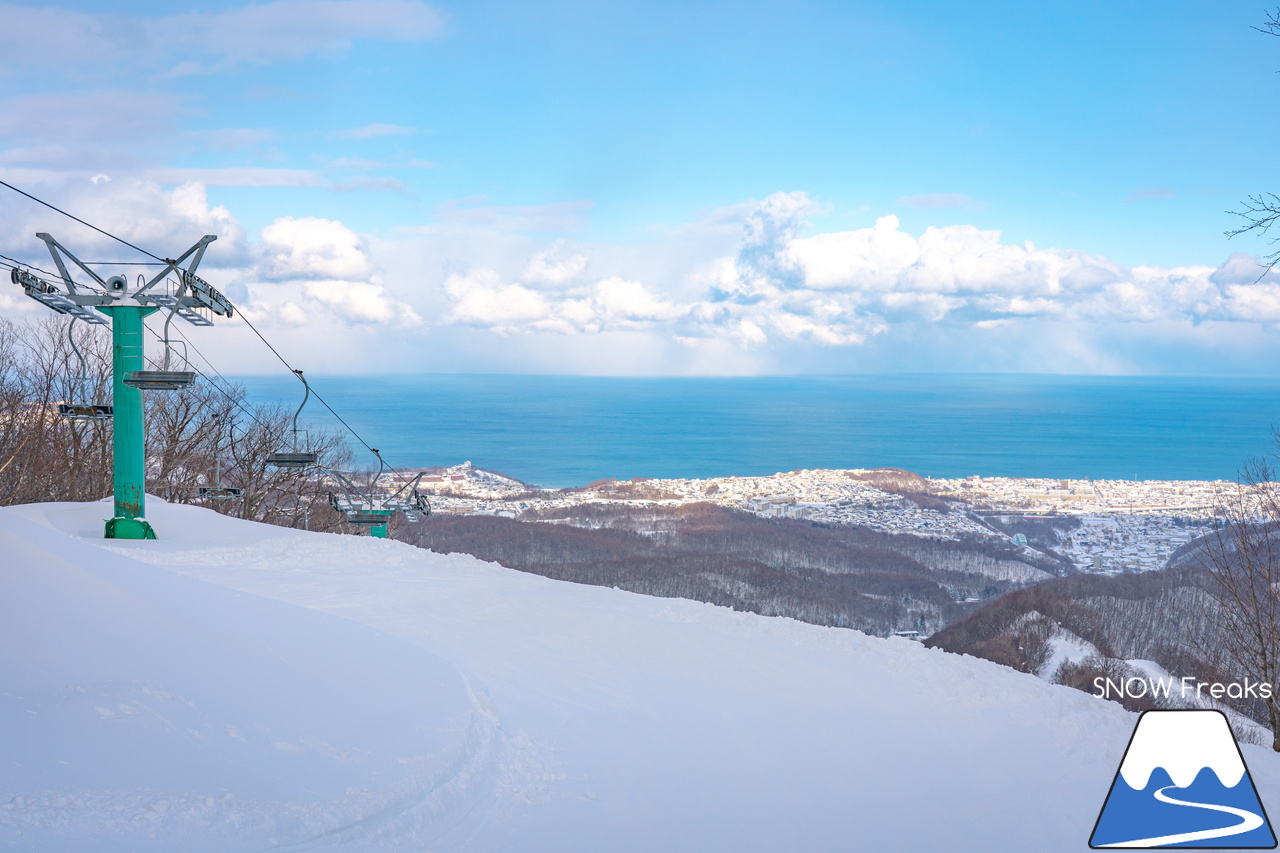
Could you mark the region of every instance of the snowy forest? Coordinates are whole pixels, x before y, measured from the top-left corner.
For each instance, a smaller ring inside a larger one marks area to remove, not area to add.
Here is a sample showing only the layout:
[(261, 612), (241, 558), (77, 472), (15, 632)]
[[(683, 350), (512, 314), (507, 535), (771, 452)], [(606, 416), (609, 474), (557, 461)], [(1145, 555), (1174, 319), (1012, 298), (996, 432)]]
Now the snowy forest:
[(785, 616), (816, 624), (852, 628), (881, 636), (904, 630), (928, 635), (989, 599), (1053, 575), (1060, 567), (1052, 560), (1036, 560), (1012, 546), (984, 541), (935, 539), (887, 534), (854, 527), (823, 525), (792, 519), (768, 519), (710, 504), (645, 507), (593, 504), (562, 510), (528, 513), (519, 520), (481, 516), (435, 516), (424, 522), (402, 525), (394, 536), (441, 553), (460, 552), (547, 577), (613, 587), (665, 597), (689, 598), (766, 615)]

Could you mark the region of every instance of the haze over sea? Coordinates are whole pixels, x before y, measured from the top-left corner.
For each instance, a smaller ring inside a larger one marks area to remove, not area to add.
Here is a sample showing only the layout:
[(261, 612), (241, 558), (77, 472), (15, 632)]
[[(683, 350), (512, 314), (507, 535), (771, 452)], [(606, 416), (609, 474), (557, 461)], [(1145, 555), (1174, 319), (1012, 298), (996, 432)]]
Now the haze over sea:
[[(902, 467), (933, 477), (982, 476), (1123, 479), (1234, 479), (1245, 460), (1271, 450), (1271, 429), (1280, 422), (1280, 377), (1129, 377), (1037, 375), (883, 375), (717, 378), (608, 378), (571, 376), (426, 374), (369, 376), (310, 376), (314, 389), (395, 467), (454, 465), (466, 460), (547, 487), (577, 486), (604, 477), (701, 477), (766, 474), (805, 468)], [(286, 377), (236, 377), (255, 402), (279, 401), (292, 410), (301, 399), (301, 385)], [(312, 397), (302, 420), (332, 428), (338, 424)]]

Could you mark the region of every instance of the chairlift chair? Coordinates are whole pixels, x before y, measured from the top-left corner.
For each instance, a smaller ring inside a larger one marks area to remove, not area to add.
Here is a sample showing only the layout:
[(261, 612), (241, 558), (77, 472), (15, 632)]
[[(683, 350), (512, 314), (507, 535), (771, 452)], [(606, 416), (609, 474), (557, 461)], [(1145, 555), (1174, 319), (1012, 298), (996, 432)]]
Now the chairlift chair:
[(330, 472), (338, 476), (342, 489), (342, 494), (328, 493), (329, 504), (349, 523), (359, 525), (382, 525), (387, 523), (396, 510), (385, 506), (383, 501), (376, 498), (368, 498), (358, 493), (353, 495), (348, 489), (350, 482), (336, 472)]
[(418, 493), (415, 487), (412, 496), (412, 502), (406, 507), (401, 509), (408, 521), (415, 523), (430, 517), (432, 513), (432, 509), (428, 500), (425, 495)]
[(238, 499), (243, 497), (243, 489), (235, 487), (218, 487), (198, 487), (198, 494), (201, 499), (221, 500), (232, 499)]
[(108, 404), (85, 404), (63, 403), (58, 405), (59, 416), (69, 421), (109, 421), (113, 419), (113, 407)]
[[(408, 520), (415, 522), (422, 518), (429, 517), (431, 513), (431, 506), (426, 496), (418, 492), (417, 486), (425, 472), (420, 472), (416, 477), (404, 484), (392, 494), (381, 499), (383, 507), (393, 512), (398, 511), (403, 512)], [(383, 461), (377, 449), (372, 450), (379, 459), (381, 466)], [(380, 466), (379, 477), (383, 471)], [(373, 482), (376, 487), (377, 476)]]
[(283, 468), (303, 468), (314, 464), (317, 460), (317, 454), (309, 452), (300, 452), (296, 453), (284, 452), (269, 455), (267, 459), (268, 464)]
[(173, 347), (169, 332), (174, 315), (183, 307), (182, 299), (189, 283), (185, 276), (176, 295), (169, 304), (170, 309), (165, 321), (163, 338), (164, 348), (163, 368), (159, 370), (149, 370), (133, 371), (126, 374), (122, 380), (128, 386), (144, 390), (179, 390), (194, 384), (196, 372), (187, 370), (180, 371), (170, 370), (170, 360)]
[[(226, 487), (221, 484), (221, 469), (220, 458), (215, 453), (214, 460), (215, 469), (214, 478), (215, 485), (198, 487), (198, 494), (201, 499), (212, 500), (226, 500), (243, 498), (244, 489), (237, 487)], [(215, 420), (223, 415), (216, 412), (213, 416)]]
[(195, 373), (191, 371), (143, 370), (126, 373), (122, 381), (128, 386), (144, 390), (177, 390), (190, 386), (195, 380)]
[(388, 524), (390, 513), (368, 512), (353, 511), (345, 513), (345, 519), (348, 523), (356, 525), (373, 526)]
[(341, 494), (329, 492), (328, 497), (330, 505), (350, 523), (360, 525), (381, 525), (388, 522), (395, 509), (387, 510), (384, 506), (385, 501), (376, 495), (376, 483), (384, 467), (381, 457), (375, 448), (374, 453), (379, 458), (380, 464), (379, 472), (371, 483), (367, 494), (338, 471), (328, 471), (339, 483)]
[(279, 452), (268, 455), (267, 463), (280, 468), (303, 468), (316, 464), (319, 455), (314, 452), (298, 450), (298, 418), (309, 397), (309, 386), (306, 381), (302, 370), (293, 370), (295, 374), (304, 385), (304, 399), (294, 414), (292, 426), (293, 442), (293, 449), (289, 452)]
[[(113, 417), (113, 406), (108, 404), (98, 404), (82, 402), (66, 402), (58, 405), (59, 416), (70, 421), (110, 421)], [(80, 373), (75, 379), (75, 397), (81, 400), (85, 396), (83, 392), (87, 371), (87, 363), (83, 354), (76, 345), (74, 337), (74, 325), (78, 317), (72, 314), (72, 319), (68, 327), (68, 340), (79, 361)]]

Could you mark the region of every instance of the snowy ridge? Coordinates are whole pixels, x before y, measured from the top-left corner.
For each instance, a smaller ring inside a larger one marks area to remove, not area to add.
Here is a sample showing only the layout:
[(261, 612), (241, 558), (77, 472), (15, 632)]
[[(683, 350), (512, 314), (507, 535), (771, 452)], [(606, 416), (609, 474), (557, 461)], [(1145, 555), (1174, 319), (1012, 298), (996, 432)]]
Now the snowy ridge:
[(1211, 769), (1225, 787), (1235, 787), (1247, 771), (1237, 749), (1225, 716), (1221, 712), (1210, 710), (1195, 710), (1172, 713), (1156, 713), (1143, 715), (1119, 772), (1126, 783), (1135, 790), (1144, 790), (1155, 767), (1164, 768), (1175, 785), (1181, 788), (1191, 785), (1198, 773), (1205, 768)]

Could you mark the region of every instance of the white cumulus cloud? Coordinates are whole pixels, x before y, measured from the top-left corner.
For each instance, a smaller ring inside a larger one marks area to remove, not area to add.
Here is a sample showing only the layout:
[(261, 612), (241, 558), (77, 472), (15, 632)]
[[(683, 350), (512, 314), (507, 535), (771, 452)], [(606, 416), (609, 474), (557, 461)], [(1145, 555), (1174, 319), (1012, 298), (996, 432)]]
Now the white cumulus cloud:
[(327, 310), (331, 317), (344, 323), (413, 326), (423, 323), (420, 315), (407, 303), (397, 298), (385, 287), (363, 238), (341, 222), (313, 217), (302, 218), (284, 217), (261, 229), (257, 250), (258, 262), (250, 274), (259, 284), (252, 288), (255, 309), (285, 324), (294, 325), (316, 313), (305, 306)]
[(262, 256), (261, 272), (266, 278), (276, 280), (323, 279), (364, 280), (373, 273), (373, 265), (359, 236), (340, 222), (313, 217), (299, 218), (283, 217), (262, 229), (259, 249)]
[[(243, 227), (224, 205), (210, 206), (204, 184), (193, 182), (168, 190), (153, 182), (134, 179), (98, 180), (88, 177), (38, 189), (41, 198), (118, 237), (161, 257), (175, 257), (208, 233), (219, 239), (208, 248), (204, 262), (205, 266), (229, 268), (242, 266), (248, 260), (249, 251)], [(7, 254), (21, 253), (22, 259), (44, 267), (50, 259), (43, 243), (34, 237), (36, 231), (48, 232), (77, 256), (87, 260), (147, 261), (146, 257), (100, 233), (61, 216), (25, 198), (6, 192), (0, 199), (0, 240), (8, 249)]]
[(501, 334), (544, 331), (566, 334), (599, 333), (604, 331), (645, 329), (676, 319), (689, 310), (656, 295), (639, 282), (613, 277), (599, 281), (593, 285), (568, 291), (544, 293), (522, 283), (504, 283), (496, 271), (477, 268), (464, 275), (451, 275), (444, 286), (453, 304), (444, 322), (488, 329)]
[(411, 307), (393, 300), (384, 288), (376, 282), (332, 280), (307, 281), (303, 288), (307, 296), (334, 309), (339, 315), (352, 321), (366, 323), (416, 325), (422, 320)]
[(545, 322), (551, 315), (551, 306), (542, 295), (518, 284), (503, 284), (495, 270), (479, 269), (464, 275), (451, 275), (444, 285), (453, 303), (447, 322), (487, 328), (499, 333), (510, 333)]
[(772, 194), (744, 212), (737, 255), (699, 264), (684, 280), (655, 283), (615, 274), (584, 285), (585, 253), (560, 241), (534, 254), (519, 282), (504, 282), (496, 272), (482, 270), (451, 278), (446, 290), (452, 306), (445, 320), (506, 333), (549, 331), (575, 336), (621, 330), (660, 330), (682, 344), (713, 339), (744, 347), (763, 347), (775, 340), (814, 344), (824, 348), (857, 346), (884, 335), (938, 336), (943, 329), (996, 332), (1044, 322), (1060, 328), (1179, 324), (1191, 329), (1207, 321), (1280, 323), (1280, 285), (1256, 279), (1265, 269), (1247, 255), (1232, 256), (1222, 267), (1126, 267), (1087, 251), (1005, 243), (1000, 232), (963, 224), (928, 228), (918, 235), (905, 232), (896, 216), (885, 215), (866, 228), (807, 236), (806, 217), (819, 206), (802, 191)]
[(586, 269), (588, 258), (587, 253), (575, 249), (565, 240), (558, 240), (546, 249), (535, 253), (528, 263), (523, 276), (526, 281), (545, 283), (553, 285), (561, 285), (576, 278)]

